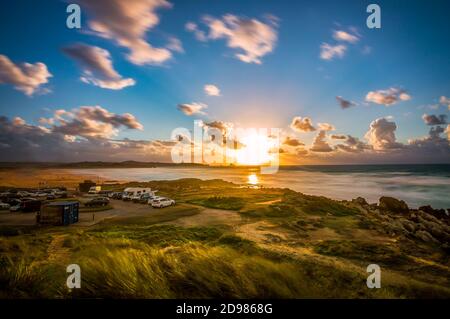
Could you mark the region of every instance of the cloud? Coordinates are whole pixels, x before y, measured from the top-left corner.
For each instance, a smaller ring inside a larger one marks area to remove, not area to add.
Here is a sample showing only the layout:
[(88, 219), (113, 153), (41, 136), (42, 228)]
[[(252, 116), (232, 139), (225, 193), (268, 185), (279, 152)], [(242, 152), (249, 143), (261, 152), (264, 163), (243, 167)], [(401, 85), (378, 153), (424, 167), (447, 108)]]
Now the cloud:
[[(429, 135), (423, 138), (421, 138), (410, 140), (408, 142), (407, 148), (411, 157), (423, 157), (427, 156), (429, 157), (433, 157), (437, 159), (441, 159), (441, 162), (447, 162), (450, 157), (449, 131), (449, 127), (446, 129), (440, 126), (434, 126), (430, 128)], [(447, 134), (446, 138), (441, 137), (442, 132)]]
[(14, 86), (14, 88), (29, 96), (31, 96), (36, 93), (46, 93), (50, 90), (40, 87), (47, 83), (52, 74), (48, 71), (47, 67), (44, 63), (38, 62), (34, 64), (28, 63), (15, 64), (6, 55), (0, 55), (0, 84), (9, 84)]
[(192, 102), (194, 103), (188, 103), (180, 104), (176, 107), (185, 114), (189, 116), (195, 114), (206, 114), (203, 110), (207, 108), (207, 105), (202, 103)]
[(142, 130), (143, 126), (132, 114), (126, 113), (121, 115), (110, 112), (100, 106), (84, 106), (68, 111), (62, 109), (54, 111), (53, 118), (41, 118), (40, 123), (44, 125), (51, 125), (49, 129), (51, 132), (58, 133), (71, 137), (75, 137), (105, 139), (110, 138), (118, 134), (118, 129), (122, 127), (132, 129)]
[(146, 33), (160, 23), (156, 10), (163, 8), (171, 8), (172, 4), (165, 0), (130, 0), (126, 1), (118, 0), (80, 0), (79, 3), (83, 9), (86, 9), (90, 18), (88, 25), (95, 35), (114, 41), (117, 45), (129, 49), (128, 60), (134, 64), (139, 65), (151, 64), (157, 65), (169, 60), (172, 56), (171, 50), (178, 51), (179, 47), (174, 46), (173, 40), (169, 42), (168, 47), (153, 47), (146, 39)]
[(326, 123), (318, 123), (319, 130), (327, 131), (331, 131), (335, 130), (335, 128), (332, 124)]
[(83, 73), (80, 79), (86, 83), (101, 87), (106, 89), (119, 90), (135, 84), (135, 80), (131, 78), (124, 78), (114, 69), (111, 58), (110, 53), (106, 50), (95, 46), (91, 46), (83, 44), (76, 44), (62, 49), (64, 53), (76, 61), (81, 66)]
[(298, 140), (298, 139), (287, 136), (283, 142), (284, 145), (292, 146), (293, 147), (303, 146), (306, 145)]
[(349, 100), (344, 99), (342, 96), (336, 96), (336, 98), (338, 102), (342, 109), (344, 109), (354, 106), (358, 105), (356, 103)]
[(220, 90), (216, 85), (210, 84), (208, 84), (204, 86), (204, 91), (206, 95), (211, 96), (220, 96), (221, 94)]
[(194, 33), (195, 38), (200, 41), (205, 42), (209, 39), (208, 38), (205, 32), (199, 29), (197, 24), (193, 22), (188, 22), (187, 24), (186, 22), (185, 29), (188, 31)]
[(371, 91), (367, 93), (365, 101), (387, 106), (393, 105), (400, 101), (407, 101), (411, 99), (411, 96), (404, 90), (396, 88), (390, 88), (386, 90)]
[(300, 117), (296, 116), (298, 117), (294, 117), (291, 123), (290, 127), (295, 130), (301, 132), (308, 132), (315, 131), (316, 129), (312, 124), (312, 122), (310, 118), (308, 117), (303, 117), (305, 118)]
[(364, 152), (364, 151), (373, 149), (372, 148), (372, 147), (365, 143), (361, 141), (357, 138), (350, 135), (347, 135), (345, 143), (336, 145), (336, 149), (347, 152), (358, 153)]
[[(170, 160), (170, 143), (159, 141), (144, 141), (123, 139), (119, 140), (110, 139), (106, 134), (94, 134), (84, 126), (88, 124), (91, 129), (92, 122), (97, 122), (101, 125), (109, 124), (115, 127), (123, 127), (137, 129), (143, 128), (132, 115), (118, 115), (107, 111), (99, 107), (82, 107), (71, 111), (61, 110), (55, 111), (54, 120), (49, 127), (39, 126), (26, 123), (21, 117), (10, 119), (4, 116), (0, 116), (0, 161), (50, 161), (54, 162), (63, 161), (91, 161), (104, 160), (108, 161), (119, 160)], [(73, 117), (61, 122), (61, 117)], [(76, 123), (82, 126), (77, 129), (75, 125), (70, 123)], [(88, 123), (83, 120), (88, 118)], [(78, 135), (67, 135), (66, 133)]]
[(422, 118), (427, 125), (443, 125), (447, 124), (447, 115), (443, 114), (439, 115), (433, 115), (423, 114)]
[(331, 135), (332, 140), (333, 139), (342, 140), (347, 138), (347, 136), (345, 135), (340, 135), (335, 134)]
[(267, 24), (256, 19), (252, 19), (240, 17), (229, 14), (219, 18), (215, 18), (208, 16), (203, 17), (203, 22), (209, 29), (208, 33), (201, 31), (195, 23), (189, 22), (185, 26), (188, 31), (193, 32), (196, 38), (201, 41), (224, 39), (227, 41), (227, 46), (234, 49), (240, 50), (240, 52), (236, 53), (235, 57), (246, 63), (262, 64), (261, 58), (273, 51), (278, 38), (276, 27), (277, 27), (276, 18), (267, 17)]
[(448, 107), (448, 110), (450, 110), (450, 98), (449, 98), (445, 96), (441, 96), (439, 102), (441, 102), (439, 103)]
[(233, 124), (231, 123), (220, 121), (219, 121), (215, 120), (217, 121), (207, 122), (203, 122), (203, 126), (209, 128), (214, 128), (218, 129), (224, 134), (229, 130), (233, 128)]
[(313, 142), (312, 148), (311, 146), (310, 151), (317, 152), (322, 152), (320, 153), (328, 152), (332, 152), (333, 150), (331, 146), (326, 142), (326, 136), (327, 138), (326, 131), (323, 130), (318, 132)]
[(182, 43), (178, 38), (174, 37), (170, 37), (167, 46), (167, 48), (172, 51), (180, 53), (184, 53), (184, 49)]
[(334, 46), (327, 43), (322, 43), (320, 47), (320, 58), (324, 60), (332, 60), (336, 57), (342, 58), (345, 54), (347, 47), (344, 45), (334, 45)]
[(382, 150), (402, 148), (402, 144), (396, 142), (395, 131), (397, 127), (395, 122), (391, 122), (385, 118), (379, 118), (371, 122), (369, 129), (369, 131), (365, 134), (365, 138), (368, 140), (370, 145), (372, 145), (375, 150)]
[(343, 41), (348, 42), (353, 44), (359, 41), (359, 37), (356, 35), (351, 34), (345, 31), (339, 30), (335, 30), (333, 33), (333, 38), (338, 41)]

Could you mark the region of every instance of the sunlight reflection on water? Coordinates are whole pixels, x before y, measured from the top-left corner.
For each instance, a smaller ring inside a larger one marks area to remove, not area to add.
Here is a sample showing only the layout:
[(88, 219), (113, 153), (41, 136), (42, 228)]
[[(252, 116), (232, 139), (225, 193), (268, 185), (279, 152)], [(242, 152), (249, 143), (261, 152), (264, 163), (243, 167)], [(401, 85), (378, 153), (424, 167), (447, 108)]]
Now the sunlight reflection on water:
[(106, 169), (75, 169), (70, 171), (76, 174), (93, 175), (112, 180), (129, 181), (169, 180), (184, 178), (221, 179), (240, 184), (255, 185), (266, 187), (275, 187), (288, 188), (311, 195), (318, 195), (336, 199), (350, 199), (360, 196), (364, 197), (370, 202), (377, 202), (380, 196), (392, 196), (404, 200), (412, 207), (431, 204), (435, 208), (450, 208), (450, 179), (448, 175), (436, 173), (432, 174), (423, 173), (387, 172), (338, 172), (298, 170), (293, 169), (285, 170), (281, 169), (277, 174), (259, 176), (256, 169), (232, 168), (207, 168), (197, 167), (193, 168), (169, 167), (156, 167), (158, 168)]

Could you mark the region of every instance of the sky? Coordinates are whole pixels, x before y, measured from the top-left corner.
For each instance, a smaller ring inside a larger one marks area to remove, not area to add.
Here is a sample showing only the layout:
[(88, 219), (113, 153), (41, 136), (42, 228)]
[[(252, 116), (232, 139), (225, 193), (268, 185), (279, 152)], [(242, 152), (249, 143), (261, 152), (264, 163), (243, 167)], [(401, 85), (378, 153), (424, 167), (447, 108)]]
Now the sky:
[[(449, 133), (450, 81), (448, 1), (382, 1), (375, 2), (381, 9), (381, 28), (368, 29), (366, 7), (374, 1), (356, 1), (194, 0), (163, 0), (31, 1), (19, 0), (0, 2), (0, 161), (75, 161), (106, 160), (171, 161), (172, 131), (180, 127), (192, 132), (195, 120), (202, 120), (204, 129), (251, 128), (280, 128), (279, 155), (283, 164), (422, 163), (450, 163)], [(70, 3), (77, 3), (81, 9), (81, 29), (69, 29), (65, 23), (69, 15), (65, 10)], [(266, 138), (245, 139), (262, 143), (263, 147), (269, 148)]]

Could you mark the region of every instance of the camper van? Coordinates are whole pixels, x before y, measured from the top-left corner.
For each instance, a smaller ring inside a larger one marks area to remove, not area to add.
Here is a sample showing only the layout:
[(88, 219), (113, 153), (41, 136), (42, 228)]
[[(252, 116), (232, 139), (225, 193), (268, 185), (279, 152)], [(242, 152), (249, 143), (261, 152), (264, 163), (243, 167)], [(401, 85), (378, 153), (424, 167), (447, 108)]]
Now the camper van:
[(101, 190), (101, 186), (94, 186), (90, 187), (90, 188), (88, 192), (88, 194), (98, 194)]
[(124, 192), (123, 193), (122, 199), (125, 201), (139, 200), (141, 196), (142, 195), (146, 193), (151, 194), (149, 195), (154, 195), (154, 192), (150, 189), (152, 188), (133, 187), (131, 188), (125, 188)]

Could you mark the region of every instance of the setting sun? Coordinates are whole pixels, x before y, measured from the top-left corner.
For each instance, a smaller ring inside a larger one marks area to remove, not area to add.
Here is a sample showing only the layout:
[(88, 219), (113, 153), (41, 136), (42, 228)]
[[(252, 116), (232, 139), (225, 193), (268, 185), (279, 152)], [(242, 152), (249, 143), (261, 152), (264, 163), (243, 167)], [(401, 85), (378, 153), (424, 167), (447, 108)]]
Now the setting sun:
[(248, 177), (248, 184), (255, 185), (257, 185), (259, 182), (258, 178), (256, 174), (250, 174)]
[(271, 151), (274, 147), (274, 141), (266, 135), (259, 134), (255, 132), (240, 139), (239, 141), (244, 146), (236, 151), (236, 159), (239, 164), (244, 165), (258, 165), (262, 164), (267, 163), (273, 160), (274, 154), (271, 154)]

